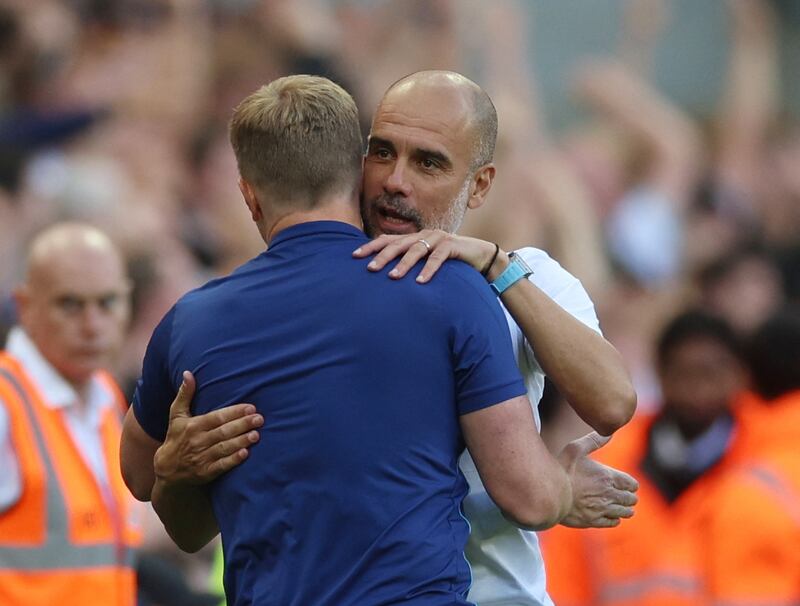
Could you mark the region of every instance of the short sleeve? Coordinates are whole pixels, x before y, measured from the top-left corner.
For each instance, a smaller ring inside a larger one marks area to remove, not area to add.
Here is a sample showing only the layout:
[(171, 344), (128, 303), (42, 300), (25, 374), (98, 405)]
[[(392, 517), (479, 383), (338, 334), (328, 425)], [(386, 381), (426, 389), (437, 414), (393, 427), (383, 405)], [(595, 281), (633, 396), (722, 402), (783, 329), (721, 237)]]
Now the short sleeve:
[[(544, 251), (529, 246), (515, 251), (532, 269), (533, 273), (529, 279), (532, 283), (564, 310), (592, 330), (602, 335), (594, 304), (579, 279), (572, 275)], [(525, 340), (525, 355), (528, 366), (537, 372), (542, 372), (530, 343)], [(524, 338), (518, 326), (514, 322), (511, 329), (515, 336)]]
[(502, 310), (495, 297), (483, 279), (473, 270), (462, 267), (453, 267), (451, 286), (446, 293), (449, 300), (445, 308), (450, 326), (456, 385), (456, 397), (459, 414), (466, 414), (526, 394), (526, 389), (514, 358), (512, 342)]
[(169, 420), (169, 408), (178, 391), (173, 381), (169, 360), (169, 355), (173, 322), (175, 311), (173, 307), (165, 316), (155, 329), (147, 348), (143, 363), (142, 374), (137, 384), (132, 405), (136, 419), (147, 434), (161, 443), (165, 439)]

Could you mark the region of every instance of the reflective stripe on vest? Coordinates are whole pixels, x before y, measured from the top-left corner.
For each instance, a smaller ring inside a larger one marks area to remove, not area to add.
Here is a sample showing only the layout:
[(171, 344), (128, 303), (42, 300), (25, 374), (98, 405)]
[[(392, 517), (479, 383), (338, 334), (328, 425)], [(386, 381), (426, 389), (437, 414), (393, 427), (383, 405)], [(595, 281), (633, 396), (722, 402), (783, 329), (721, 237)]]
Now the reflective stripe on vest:
[[(776, 499), (796, 525), (800, 527), (800, 497), (786, 481), (781, 474), (769, 466), (762, 464), (759, 464), (746, 467), (747, 476), (756, 483), (770, 492)], [(771, 606), (770, 602), (764, 606)], [(779, 606), (786, 606), (782, 602)]]
[(104, 567), (133, 566), (134, 551), (126, 548), (126, 562), (118, 562), (118, 548), (115, 544), (75, 545), (68, 540), (68, 515), (60, 484), (40, 427), (36, 421), (36, 414), (28, 396), (14, 375), (4, 368), (0, 367), (0, 378), (5, 379), (18, 395), (28, 417), (35, 441), (44, 464), (48, 480), (46, 484), (46, 534), (44, 543), (33, 547), (0, 545), (0, 573), (4, 570), (27, 571), (41, 571), (65, 569), (69, 570)]
[(699, 578), (687, 575), (683, 576), (667, 572), (636, 575), (620, 581), (606, 580), (600, 592), (600, 601), (609, 603), (624, 600), (631, 600), (639, 598), (657, 590), (668, 590), (677, 594), (684, 594), (688, 597), (692, 597), (701, 590), (702, 584)]

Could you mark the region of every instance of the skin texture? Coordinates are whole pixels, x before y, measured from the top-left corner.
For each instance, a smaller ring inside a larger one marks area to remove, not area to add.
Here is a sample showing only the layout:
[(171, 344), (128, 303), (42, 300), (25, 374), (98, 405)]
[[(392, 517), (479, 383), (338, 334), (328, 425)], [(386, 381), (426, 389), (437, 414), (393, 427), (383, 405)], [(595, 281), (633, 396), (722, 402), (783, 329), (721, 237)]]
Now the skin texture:
[(130, 313), (129, 293), (130, 287), (120, 255), (109, 239), (101, 232), (91, 227), (78, 224), (60, 224), (41, 233), (32, 244), (25, 281), (15, 294), (20, 316), (20, 323), (44, 356), (62, 376), (80, 392), (86, 385), (94, 371), (108, 366), (121, 346)]
[(389, 90), (379, 106), (372, 125), (364, 167), (362, 212), (367, 232), (373, 235), (385, 233), (401, 234), (419, 231), (425, 227), (438, 228), (448, 232), (456, 231), (467, 208), (476, 208), (482, 205), (496, 171), (490, 163), (473, 172), (471, 168), (476, 128), (471, 118), (471, 86), (461, 77), (442, 76), (405, 80)]

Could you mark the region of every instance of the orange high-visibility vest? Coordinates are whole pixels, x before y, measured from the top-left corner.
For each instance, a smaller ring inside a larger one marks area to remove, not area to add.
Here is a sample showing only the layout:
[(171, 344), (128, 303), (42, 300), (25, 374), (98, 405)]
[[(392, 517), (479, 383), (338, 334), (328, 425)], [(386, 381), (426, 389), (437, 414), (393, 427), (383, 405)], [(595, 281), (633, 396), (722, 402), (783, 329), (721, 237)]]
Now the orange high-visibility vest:
[(765, 404), (753, 396), (744, 401), (738, 411), (741, 445), (737, 453), (737, 465), (727, 476), (713, 497), (719, 505), (714, 510), (705, 529), (708, 546), (708, 587), (714, 606), (748, 606), (752, 604), (767, 604), (771, 606), (797, 606), (800, 602), (800, 449), (800, 390)]
[(701, 531), (711, 503), (706, 494), (717, 482), (724, 466), (723, 462), (697, 480), (672, 503), (667, 502), (656, 487), (638, 468), (645, 455), (648, 435), (653, 419), (639, 416), (617, 432), (611, 442), (598, 453), (597, 460), (632, 474), (640, 481), (639, 500), (634, 518), (623, 520), (617, 528), (578, 530), (559, 526), (543, 533), (542, 542), (550, 596), (560, 606), (707, 606), (705, 548)]
[[(93, 605), (132, 606), (135, 602), (134, 546), (141, 540), (135, 522), (136, 506), (124, 485), (119, 468), (120, 408), (110, 407), (104, 411), (100, 427), (107, 469), (108, 487), (100, 486), (72, 439), (59, 411), (46, 406), (39, 390), (18, 362), (8, 354), (0, 352), (0, 397), (8, 412), (10, 431), (23, 485), (19, 501), (0, 515), (0, 605), (49, 606)], [(122, 397), (112, 379), (105, 373), (101, 379), (123, 407)]]

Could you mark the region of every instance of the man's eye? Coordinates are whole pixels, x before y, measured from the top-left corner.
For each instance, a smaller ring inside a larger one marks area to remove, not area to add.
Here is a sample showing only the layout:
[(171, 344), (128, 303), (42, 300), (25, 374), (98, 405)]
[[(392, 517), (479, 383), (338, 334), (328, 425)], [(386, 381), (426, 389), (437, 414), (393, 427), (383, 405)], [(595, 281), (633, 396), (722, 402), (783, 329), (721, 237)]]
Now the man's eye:
[(60, 310), (66, 313), (79, 313), (83, 308), (84, 302), (80, 298), (68, 296), (57, 298), (56, 304)]
[(105, 311), (110, 311), (116, 306), (120, 299), (119, 295), (115, 294), (112, 294), (101, 297), (98, 301), (100, 308)]
[(379, 148), (375, 151), (375, 155), (379, 158), (382, 159), (388, 159), (390, 156), (390, 151), (385, 148)]
[(428, 158), (424, 158), (421, 162), (422, 166), (427, 169), (436, 168), (437, 164), (434, 159)]

